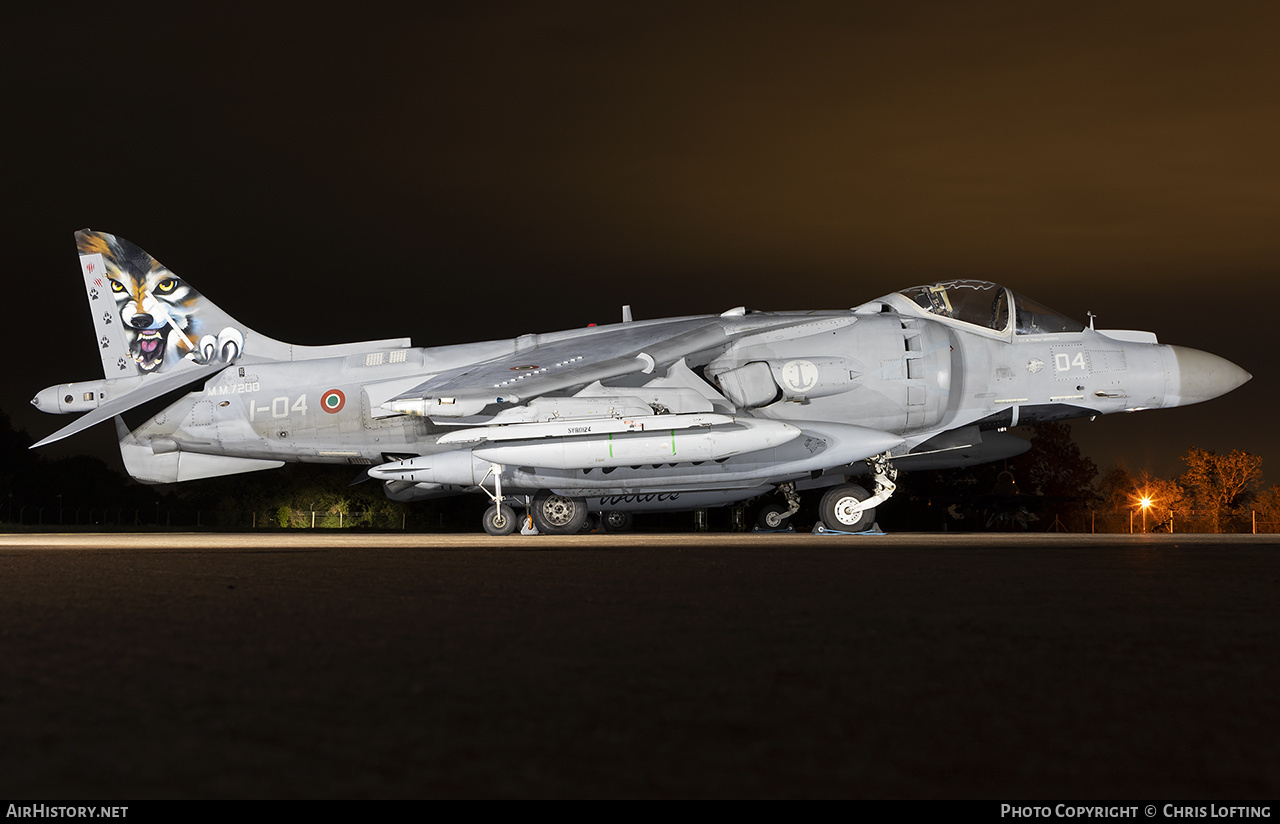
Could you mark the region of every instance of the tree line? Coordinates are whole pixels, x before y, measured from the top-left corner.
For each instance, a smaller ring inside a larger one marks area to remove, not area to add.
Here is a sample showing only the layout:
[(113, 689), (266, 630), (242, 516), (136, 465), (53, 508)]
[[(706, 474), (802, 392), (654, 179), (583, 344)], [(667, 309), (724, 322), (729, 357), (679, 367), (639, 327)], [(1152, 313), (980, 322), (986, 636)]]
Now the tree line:
[[(1129, 532), (1171, 532), (1280, 532), (1280, 485), (1264, 486), (1261, 456), (1236, 449), (1224, 454), (1193, 447), (1180, 457), (1184, 470), (1175, 477), (1160, 477), (1145, 469), (1134, 471), (1121, 461), (1104, 472), (1074, 444), (1069, 423), (1040, 423), (1031, 428), (1030, 450), (1020, 457), (1001, 463), (935, 473), (914, 473), (908, 480), (912, 502), (910, 514), (936, 528), (965, 529), (995, 528), (993, 512), (1004, 507), (1018, 514), (1003, 524), (1007, 528), (1080, 532)], [(1016, 497), (1009, 494), (1010, 477), (1016, 488)]]

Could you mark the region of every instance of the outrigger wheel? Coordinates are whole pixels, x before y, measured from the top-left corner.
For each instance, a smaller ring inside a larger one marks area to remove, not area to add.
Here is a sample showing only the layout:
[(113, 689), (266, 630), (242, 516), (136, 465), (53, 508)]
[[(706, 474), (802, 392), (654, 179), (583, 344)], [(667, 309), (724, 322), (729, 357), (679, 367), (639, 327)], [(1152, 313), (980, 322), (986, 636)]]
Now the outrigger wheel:
[(484, 514), (482, 521), (484, 528), (488, 534), (496, 536), (503, 536), (511, 534), (518, 527), (518, 522), (513, 510), (508, 506), (504, 504), (499, 505), (495, 504), (490, 506)]
[(545, 534), (574, 534), (579, 532), (588, 514), (584, 499), (558, 495), (543, 489), (534, 496), (530, 509), (535, 525), (539, 531)]
[(790, 514), (787, 506), (780, 504), (768, 504), (762, 508), (759, 512), (757, 520), (760, 527), (764, 529), (775, 530), (782, 528)]
[(761, 528), (768, 530), (779, 530), (784, 526), (789, 518), (799, 511), (801, 503), (800, 497), (793, 483), (789, 482), (779, 485), (778, 490), (785, 499), (786, 504), (776, 503), (765, 505), (760, 511), (758, 517), (758, 523)]
[(862, 487), (854, 484), (842, 484), (831, 488), (825, 493), (820, 504), (820, 516), (824, 526), (831, 530), (846, 532), (860, 532), (869, 528), (874, 523), (876, 510), (874, 506), (868, 507), (864, 503), (871, 497), (870, 493)]
[(630, 529), (633, 523), (633, 517), (631, 512), (625, 511), (611, 510), (603, 513), (601, 519), (602, 525), (606, 532), (616, 533), (620, 532), (624, 532)]

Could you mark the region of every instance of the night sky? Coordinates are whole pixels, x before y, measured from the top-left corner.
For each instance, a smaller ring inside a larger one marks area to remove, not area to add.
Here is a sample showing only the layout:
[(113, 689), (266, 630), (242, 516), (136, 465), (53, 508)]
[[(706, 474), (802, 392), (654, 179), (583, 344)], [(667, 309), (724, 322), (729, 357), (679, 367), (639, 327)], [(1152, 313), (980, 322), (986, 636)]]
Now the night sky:
[[(1241, 390), (1198, 407), (1110, 417), (1075, 425), (1077, 443), (1105, 469), (1115, 460), (1175, 475), (1187, 446), (1261, 453), (1269, 483), (1280, 482), (1273, 310), (1280, 292), (1280, 7), (1273, 3), (879, 2), (862, 3), (540, 3), (305, 6), (306, 13), (232, 11), (224, 4), (158, 4), (150, 12), (117, 12), (108, 4), (40, 4), (8, 13), (0, 59), (4, 90), (6, 219), (11, 223), (4, 336), (15, 367), (0, 406), (36, 439), (71, 420), (34, 411), (27, 401), (46, 384), (102, 377), (80, 284), (73, 231), (88, 227), (131, 239), (248, 326), (278, 339), (314, 344), (408, 335), (420, 346), (488, 339), (616, 321), (625, 302), (642, 318), (750, 309), (846, 308), (911, 285), (955, 277), (995, 280), (1079, 320), (1094, 311), (1099, 328), (1139, 329), (1229, 358), (1256, 376)], [(114, 434), (108, 424), (48, 449), (48, 455), (113, 451)]]

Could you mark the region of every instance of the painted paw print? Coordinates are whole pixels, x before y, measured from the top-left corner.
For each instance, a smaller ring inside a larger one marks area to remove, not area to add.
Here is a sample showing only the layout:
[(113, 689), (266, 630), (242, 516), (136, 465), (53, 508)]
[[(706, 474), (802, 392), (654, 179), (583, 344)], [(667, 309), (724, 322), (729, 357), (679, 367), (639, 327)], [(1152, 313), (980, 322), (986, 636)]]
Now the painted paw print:
[(96, 289), (97, 288), (91, 288), (89, 293), (91, 300), (96, 300), (100, 297)]
[(101, 347), (104, 349), (108, 348), (110, 344), (109, 337), (103, 336), (100, 340)]
[(117, 365), (120, 370), (126, 370), (126, 360), (121, 356), (117, 361)]
[(112, 323), (111, 312), (104, 312), (103, 316), (103, 320), (105, 325), (109, 325)]

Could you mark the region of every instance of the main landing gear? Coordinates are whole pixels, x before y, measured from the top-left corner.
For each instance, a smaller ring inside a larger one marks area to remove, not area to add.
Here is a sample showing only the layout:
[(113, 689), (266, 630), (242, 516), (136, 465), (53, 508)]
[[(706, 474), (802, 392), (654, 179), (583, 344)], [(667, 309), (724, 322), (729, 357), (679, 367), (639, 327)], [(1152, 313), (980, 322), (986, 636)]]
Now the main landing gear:
[(553, 494), (549, 491), (543, 490), (535, 495), (531, 504), (530, 511), (535, 525), (541, 533), (562, 535), (575, 534), (582, 530), (588, 516), (584, 499)]
[[(587, 523), (588, 514), (585, 501), (581, 498), (558, 495), (544, 489), (534, 496), (528, 507), (528, 512), (537, 531), (546, 534), (568, 535), (579, 533)], [(477, 487), (490, 498), (492, 504), (486, 511), (482, 519), (482, 525), (488, 534), (496, 536), (509, 535), (522, 525), (523, 518), (518, 518), (511, 507), (506, 504), (501, 485), (501, 465), (491, 464), (488, 471)], [(484, 484), (489, 478), (493, 478), (493, 492), (489, 491)]]
[[(843, 483), (825, 490), (819, 505), (819, 517), (825, 530), (837, 532), (860, 532), (868, 529), (875, 523), (876, 507), (889, 499), (896, 490), (897, 470), (890, 465), (888, 452), (865, 460), (871, 472), (874, 494), (858, 484)], [(590, 517), (585, 499), (556, 494), (548, 490), (541, 490), (528, 503), (528, 518), (537, 531), (544, 534), (569, 535), (583, 531)], [(521, 527), (527, 518), (516, 516), (513, 508), (506, 503), (501, 488), (501, 466), (493, 463), (478, 486), (493, 502), (483, 516), (482, 524), (488, 534), (498, 536), (508, 535)], [(785, 528), (787, 522), (800, 508), (800, 496), (793, 483), (784, 483), (778, 488), (786, 502), (766, 505), (760, 512), (759, 525), (763, 530), (774, 531)], [(607, 511), (600, 514), (600, 527), (609, 532), (623, 532), (630, 527), (632, 518), (629, 512)], [(489, 491), (483, 483), (493, 477), (493, 492)]]

